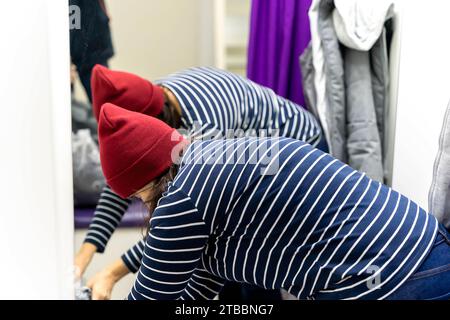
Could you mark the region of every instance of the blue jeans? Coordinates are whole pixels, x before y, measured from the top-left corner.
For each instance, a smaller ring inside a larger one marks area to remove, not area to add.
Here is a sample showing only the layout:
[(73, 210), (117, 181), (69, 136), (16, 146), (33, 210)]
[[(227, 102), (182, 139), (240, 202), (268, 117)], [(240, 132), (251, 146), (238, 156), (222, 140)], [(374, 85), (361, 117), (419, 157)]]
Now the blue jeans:
[(403, 285), (387, 298), (387, 300), (450, 300), (450, 233), (446, 230), (444, 226), (440, 225), (438, 234), (431, 250), (427, 257), (419, 268)]

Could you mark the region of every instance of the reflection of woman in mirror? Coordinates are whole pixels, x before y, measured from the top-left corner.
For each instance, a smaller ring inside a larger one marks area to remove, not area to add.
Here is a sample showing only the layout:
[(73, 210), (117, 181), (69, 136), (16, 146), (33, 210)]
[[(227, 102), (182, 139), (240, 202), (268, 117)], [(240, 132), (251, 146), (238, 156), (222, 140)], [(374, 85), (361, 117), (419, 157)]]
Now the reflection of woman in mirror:
[[(112, 71), (102, 66), (96, 66), (93, 71), (92, 82), (94, 116), (98, 117), (103, 103), (111, 102), (129, 110), (153, 116), (158, 118), (173, 128), (185, 130), (194, 139), (204, 139), (247, 135), (280, 136), (289, 137), (304, 141), (326, 151), (326, 145), (320, 126), (313, 115), (298, 105), (277, 95), (270, 89), (259, 85), (247, 79), (225, 71), (212, 68), (192, 68), (172, 75), (154, 84), (131, 73)], [(76, 257), (76, 264), (82, 274), (91, 260), (95, 252), (103, 252), (109, 239), (121, 220), (129, 205), (129, 200), (119, 197), (108, 186), (102, 194), (84, 243)], [(115, 266), (126, 266), (127, 270), (135, 272), (139, 269), (144, 242), (142, 241), (125, 253)], [(90, 284), (107, 289), (97, 290), (106, 292), (103, 296), (108, 297), (112, 286), (111, 281), (104, 281), (106, 270), (92, 280)], [(102, 286), (103, 281), (108, 285)]]
[(155, 118), (127, 110), (108, 103), (100, 110), (99, 135), (102, 168), (108, 185), (123, 198), (138, 197), (148, 206), (151, 216), (139, 271), (128, 299), (185, 300), (214, 298), (226, 281), (243, 282), (271, 289), (285, 289), (300, 299), (410, 299), (449, 298), (450, 235), (437, 220), (409, 199), (306, 143), (291, 138), (238, 138), (188, 142), (173, 129)]

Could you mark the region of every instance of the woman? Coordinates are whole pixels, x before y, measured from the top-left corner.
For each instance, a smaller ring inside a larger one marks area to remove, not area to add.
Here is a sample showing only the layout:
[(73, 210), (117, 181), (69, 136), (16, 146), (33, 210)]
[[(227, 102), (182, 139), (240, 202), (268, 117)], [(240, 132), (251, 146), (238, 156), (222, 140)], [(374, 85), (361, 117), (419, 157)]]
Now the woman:
[[(157, 85), (130, 73), (113, 71), (98, 65), (93, 70), (92, 84), (94, 113), (98, 121), (101, 107), (106, 102), (114, 103), (133, 111), (157, 117), (172, 127), (176, 128), (197, 139), (203, 139), (240, 136), (244, 135), (283, 136), (299, 139), (325, 150), (326, 146), (319, 125), (314, 116), (299, 106), (277, 95), (271, 90), (234, 74), (214, 68), (192, 68), (172, 75), (165, 79), (157, 81)], [(75, 260), (79, 276), (83, 275), (95, 252), (103, 252), (112, 234), (120, 222), (129, 205), (129, 200), (119, 197), (108, 186), (102, 193), (84, 243), (77, 254)], [(132, 273), (138, 271), (145, 242), (141, 241), (122, 256), (122, 261)], [(101, 278), (100, 274), (91, 284)]]
[[(156, 119), (107, 104), (100, 111), (99, 136), (102, 167), (108, 183), (115, 192), (124, 198), (131, 196), (141, 199), (152, 213), (141, 267), (128, 299), (212, 299), (220, 290), (225, 280), (248, 283), (271, 289), (284, 288), (300, 299), (428, 299), (450, 299), (450, 247), (449, 234), (434, 218), (409, 199), (303, 142), (287, 138), (249, 138), (187, 142), (172, 129)], [(118, 269), (113, 274), (120, 277), (122, 270)]]

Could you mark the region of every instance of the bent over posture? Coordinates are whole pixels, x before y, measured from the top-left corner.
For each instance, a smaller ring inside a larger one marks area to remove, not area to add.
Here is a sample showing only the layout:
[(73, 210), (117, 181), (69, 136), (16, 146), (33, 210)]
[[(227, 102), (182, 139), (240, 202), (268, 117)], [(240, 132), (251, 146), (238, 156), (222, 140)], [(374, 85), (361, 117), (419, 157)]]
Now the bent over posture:
[[(190, 145), (170, 128), (155, 119), (108, 104), (101, 111), (99, 133), (102, 166), (109, 185), (122, 197), (136, 196), (146, 203), (152, 213), (141, 266), (128, 299), (212, 299), (226, 280), (253, 284), (266, 288), (283, 288), (300, 299), (384, 299), (395, 293), (399, 294), (416, 273), (427, 267), (441, 270), (450, 264), (448, 234), (433, 217), (408, 198), (303, 142), (287, 138), (248, 138), (194, 142)], [(415, 298), (422, 299), (448, 295), (450, 290), (448, 274), (441, 272), (440, 287), (428, 284), (428, 292), (417, 289)], [(433, 255), (437, 248), (444, 249), (439, 261)]]

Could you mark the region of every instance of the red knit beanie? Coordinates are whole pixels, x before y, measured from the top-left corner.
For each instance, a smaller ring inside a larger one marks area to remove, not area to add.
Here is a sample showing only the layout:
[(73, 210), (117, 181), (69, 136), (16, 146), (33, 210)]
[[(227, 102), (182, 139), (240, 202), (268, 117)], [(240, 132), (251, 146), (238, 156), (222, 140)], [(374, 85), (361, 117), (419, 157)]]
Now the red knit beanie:
[(99, 135), (100, 155), (103, 172), (109, 186), (121, 197), (126, 198), (138, 191), (167, 170), (177, 159), (182, 148), (186, 146), (187, 141), (174, 129), (157, 119), (140, 113), (129, 111), (108, 103), (101, 107), (99, 126)]
[(164, 96), (163, 89), (140, 77), (126, 72), (113, 71), (101, 65), (96, 65), (93, 69), (91, 81), (93, 108), (94, 114), (98, 122), (101, 107), (106, 103), (111, 103), (118, 105), (131, 111), (142, 113), (152, 116), (157, 116), (162, 112), (164, 104)]

